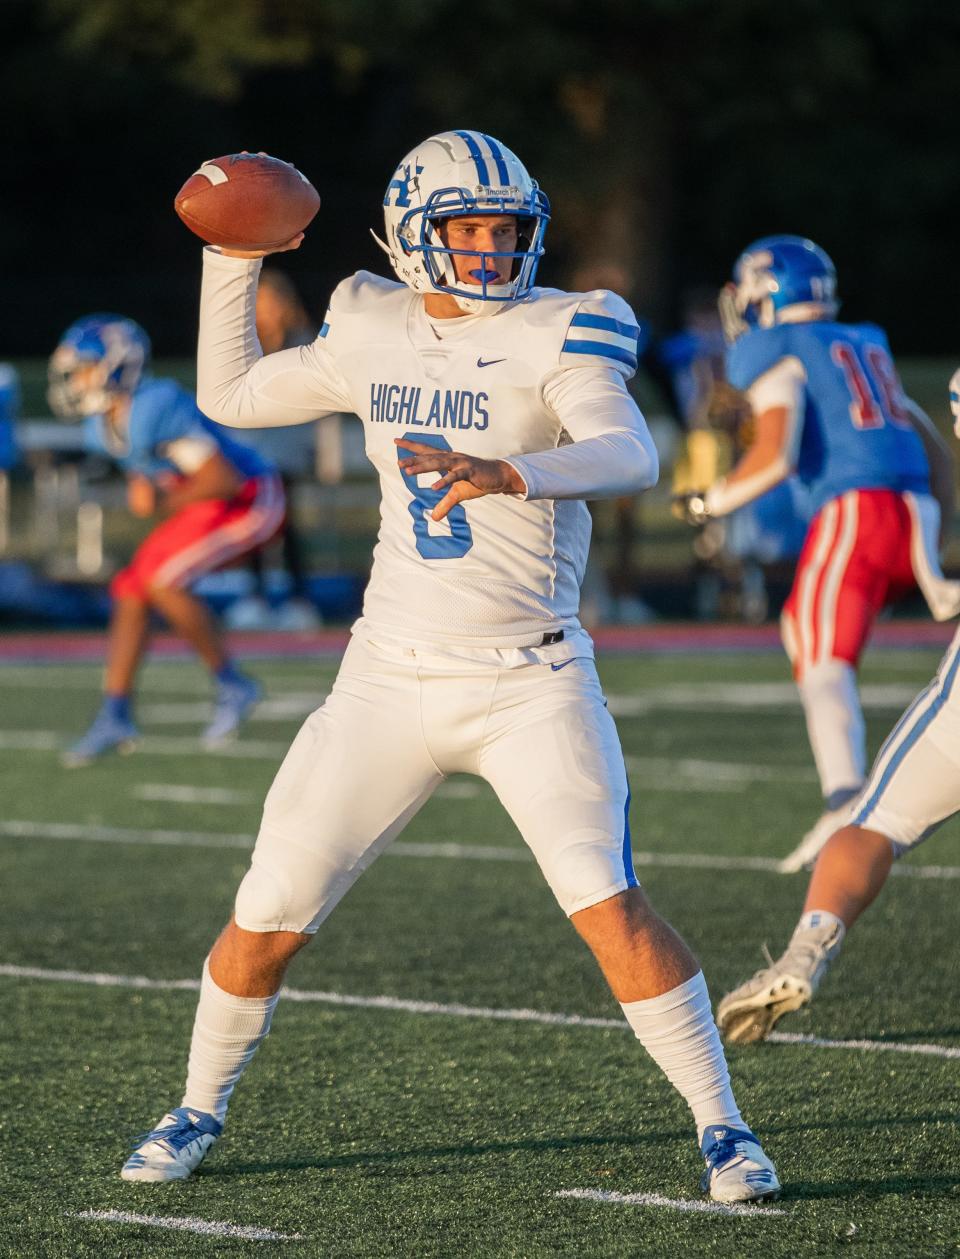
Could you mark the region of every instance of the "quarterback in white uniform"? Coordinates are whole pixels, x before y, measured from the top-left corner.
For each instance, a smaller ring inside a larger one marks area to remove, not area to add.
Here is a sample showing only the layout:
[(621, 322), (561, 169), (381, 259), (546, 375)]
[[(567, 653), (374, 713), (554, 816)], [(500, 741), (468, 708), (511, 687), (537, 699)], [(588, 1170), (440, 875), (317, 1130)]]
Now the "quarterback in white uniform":
[(702, 1188), (721, 1201), (763, 1200), (780, 1192), (776, 1173), (738, 1111), (700, 967), (677, 935), (650, 907), (634, 875), (627, 818), (629, 793), (618, 737), (601, 693), (590, 640), (576, 617), (591, 523), (584, 499), (635, 493), (657, 481), (657, 457), (644, 422), (623, 383), (635, 370), (638, 326), (630, 307), (612, 293), (570, 294), (533, 287), (549, 212), (547, 199), (514, 154), (482, 132), (459, 131), (429, 137), (402, 161), (386, 190), (384, 247), (399, 280), (359, 272), (337, 287), (316, 343), (261, 357), (253, 322), (259, 257), (205, 249), (199, 348), (199, 402), (208, 416), (237, 427), (303, 423), (333, 411), (359, 414), (382, 490), (381, 524), (363, 610), (330, 697), (300, 730), (268, 794), (251, 867), (239, 888), (233, 918), (214, 946), (204, 970), (183, 1101), (139, 1145), (121, 1172), (126, 1179), (163, 1181), (188, 1176), (221, 1132), (232, 1088), (268, 1029), (286, 965), (449, 773), (470, 772), (490, 782), (530, 847), (559, 903), (594, 953), (634, 1032), (692, 1108), (706, 1165)]
[[(819, 854), (810, 881), (801, 918), (783, 955), (723, 998), (718, 1007), (718, 1023), (725, 1039), (738, 1044), (764, 1040), (782, 1016), (809, 1003), (841, 947), (846, 931), (872, 903), (884, 885), (896, 860), (919, 845), (960, 810), (960, 630), (956, 631), (936, 675), (901, 717), (879, 752), (864, 787), (851, 805), (851, 822), (835, 831)], [(956, 434), (960, 438), (960, 368), (950, 380), (950, 399)]]

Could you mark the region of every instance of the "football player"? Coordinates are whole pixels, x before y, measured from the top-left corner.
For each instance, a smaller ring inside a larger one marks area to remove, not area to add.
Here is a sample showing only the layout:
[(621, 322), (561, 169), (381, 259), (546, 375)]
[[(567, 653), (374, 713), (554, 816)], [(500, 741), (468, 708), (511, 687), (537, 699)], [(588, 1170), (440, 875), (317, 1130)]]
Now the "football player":
[(883, 331), (875, 325), (839, 323), (834, 265), (824, 251), (805, 238), (785, 235), (761, 238), (742, 253), (720, 303), (728, 339), (727, 370), (730, 383), (745, 391), (755, 417), (756, 438), (729, 476), (686, 500), (687, 519), (698, 524), (749, 503), (794, 472), (810, 491), (813, 514), (781, 620), (782, 635), (800, 693), (823, 796), (823, 814), (779, 867), (792, 873), (811, 863), (830, 835), (849, 818), (849, 805), (863, 786), (866, 764), (864, 724), (857, 686), (857, 666), (879, 611), (919, 585), (936, 620), (948, 619), (960, 611), (960, 583), (946, 581), (939, 567), (938, 544), (953, 505), (952, 456), (927, 416), (905, 396)]
[[(851, 822), (834, 832), (817, 858), (802, 915), (785, 952), (778, 960), (723, 998), (718, 1007), (718, 1022), (723, 1036), (731, 1042), (750, 1043), (764, 1039), (783, 1015), (808, 1003), (839, 951), (846, 931), (880, 893), (895, 860), (921, 843), (960, 808), (960, 631), (956, 633), (935, 677), (904, 714), (879, 753), (865, 787), (852, 806)], [(960, 368), (951, 379), (951, 405), (960, 438)]]
[(63, 756), (69, 767), (84, 765), (112, 750), (128, 751), (140, 736), (132, 713), (132, 695), (137, 671), (147, 643), (151, 610), (156, 612), (189, 641), (213, 676), (216, 688), (213, 714), (202, 738), (211, 747), (232, 736), (261, 693), (258, 682), (241, 672), (229, 657), (208, 607), (188, 590), (198, 578), (245, 555), (271, 539), (284, 517), (284, 495), (278, 475), (259, 455), (236, 442), (200, 413), (194, 399), (173, 380), (154, 378), (147, 371), (151, 346), (146, 333), (135, 322), (112, 313), (84, 316), (68, 328), (50, 359), (48, 400), (54, 413), (67, 420), (85, 418), (88, 448), (117, 462), (128, 475), (128, 508), (138, 517), (165, 516), (111, 583), (112, 609), (103, 701), (89, 729)]
[(316, 343), (261, 357), (252, 332), (258, 257), (205, 249), (199, 348), (200, 403), (216, 420), (235, 425), (306, 422), (329, 412), (356, 412), (364, 423), (367, 453), (380, 474), (381, 526), (362, 614), (329, 699), (303, 724), (268, 794), (252, 864), (238, 891), (234, 914), (205, 964), (183, 1098), (139, 1144), (121, 1173), (128, 1180), (163, 1181), (187, 1177), (220, 1134), (233, 1087), (268, 1029), (287, 964), (449, 773), (468, 772), (490, 782), (531, 848), (556, 898), (594, 954), (632, 1029), (692, 1109), (706, 1164), (703, 1188), (721, 1202), (769, 1198), (780, 1192), (776, 1172), (737, 1109), (700, 966), (674, 931), (653, 911), (634, 874), (627, 820), (629, 791), (617, 733), (602, 696), (590, 641), (576, 615), (591, 526), (584, 498), (633, 494), (657, 481), (657, 451), (624, 383), (636, 368), (638, 321), (624, 301), (604, 290), (574, 294), (533, 287), (550, 210), (546, 197), (515, 155), (485, 133), (452, 130), (427, 139), (404, 158), (386, 188), (384, 249), (400, 282), (361, 271), (339, 284)]

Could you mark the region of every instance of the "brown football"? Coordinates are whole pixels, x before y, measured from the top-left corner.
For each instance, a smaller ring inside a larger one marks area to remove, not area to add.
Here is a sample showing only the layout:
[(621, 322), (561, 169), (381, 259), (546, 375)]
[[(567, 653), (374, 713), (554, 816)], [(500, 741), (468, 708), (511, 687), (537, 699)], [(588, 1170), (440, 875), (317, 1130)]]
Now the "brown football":
[(321, 199), (310, 182), (291, 164), (262, 153), (244, 152), (208, 160), (186, 181), (175, 198), (175, 209), (182, 221), (207, 243), (243, 250), (270, 249), (283, 244), (305, 229), (317, 212)]

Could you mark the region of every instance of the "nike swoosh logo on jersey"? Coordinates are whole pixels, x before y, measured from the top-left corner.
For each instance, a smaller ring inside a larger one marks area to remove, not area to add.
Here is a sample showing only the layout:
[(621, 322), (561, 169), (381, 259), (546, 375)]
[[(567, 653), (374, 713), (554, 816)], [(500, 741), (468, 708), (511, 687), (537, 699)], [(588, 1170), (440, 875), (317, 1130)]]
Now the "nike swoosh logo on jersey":
[(571, 658), (558, 664), (551, 664), (551, 671), (559, 671), (568, 665), (574, 663), (575, 658)]
[(477, 358), (477, 367), (481, 368), (506, 361), (505, 358), (494, 360), (484, 360), (481, 358)]

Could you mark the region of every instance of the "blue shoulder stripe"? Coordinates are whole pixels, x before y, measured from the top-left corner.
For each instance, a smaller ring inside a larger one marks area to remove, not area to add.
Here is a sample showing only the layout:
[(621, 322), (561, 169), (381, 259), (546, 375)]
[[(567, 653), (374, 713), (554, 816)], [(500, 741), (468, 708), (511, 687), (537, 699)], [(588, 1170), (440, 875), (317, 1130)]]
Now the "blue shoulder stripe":
[(326, 337), (330, 327), (329, 322), (324, 322), (321, 327), (318, 336), (322, 338)]
[(507, 186), (509, 183), (509, 175), (503, 155), (502, 151), (496, 141), (484, 133), (480, 133), (490, 148), (491, 154), (497, 167), (498, 178), (502, 186)]
[(639, 326), (620, 322), (610, 317), (585, 313), (577, 313), (571, 321), (571, 327), (585, 327), (614, 333), (630, 338), (639, 339)]
[(637, 367), (637, 355), (628, 351), (604, 342), (577, 340), (567, 340), (562, 347), (562, 353), (587, 354), (610, 358), (623, 363), (634, 369)]
[(457, 136), (463, 139), (476, 166), (478, 180), (480, 184), (489, 186), (491, 182), (487, 165), (482, 153), (473, 136), (469, 132), (457, 131)]

